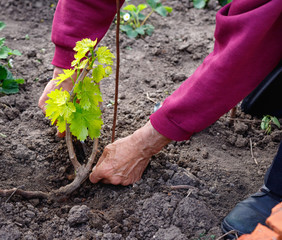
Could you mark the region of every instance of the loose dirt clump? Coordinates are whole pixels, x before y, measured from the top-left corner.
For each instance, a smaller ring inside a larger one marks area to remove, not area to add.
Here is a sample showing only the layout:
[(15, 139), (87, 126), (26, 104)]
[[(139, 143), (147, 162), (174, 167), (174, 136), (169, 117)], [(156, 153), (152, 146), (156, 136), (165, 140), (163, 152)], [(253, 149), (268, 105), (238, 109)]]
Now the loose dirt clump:
[[(153, 157), (141, 180), (137, 183), (127, 187), (98, 184), (94, 185), (88, 181), (68, 199), (61, 203), (54, 203), (39, 199), (27, 200), (14, 196), (9, 199), (0, 197), (0, 239), (114, 239), (160, 239), (164, 240), (177, 239), (212, 239), (221, 235), (220, 222), (236, 203), (257, 190), (263, 184), (263, 177), (277, 149), (282, 133), (276, 129), (269, 136), (259, 129), (259, 121), (238, 111), (234, 125), (230, 126), (228, 115), (221, 117), (216, 123), (187, 141), (170, 143), (163, 151)], [(5, 1), (0, 3), (0, 13), (7, 26), (1, 33), (6, 39), (6, 43), (10, 48), (20, 50), (23, 55), (14, 58), (13, 74), (26, 80), (17, 95), (0, 96), (0, 189), (19, 188), (27, 190), (51, 191), (69, 183), (73, 171), (69, 160), (65, 141), (55, 136), (56, 130), (44, 117), (37, 105), (40, 94), (52, 75), (53, 67), (51, 63), (54, 47), (50, 40), (52, 20), (57, 1), (28, 0), (30, 1)], [(154, 102), (162, 101), (178, 87), (196, 68), (212, 50), (216, 11), (219, 7), (215, 3), (205, 10), (196, 10), (187, 5), (187, 1), (173, 0), (165, 3), (174, 9), (168, 18), (153, 15), (150, 21), (156, 27), (153, 36), (132, 40), (121, 34), (121, 61), (119, 113), (117, 127), (117, 138), (125, 137), (146, 123), (153, 110)], [(104, 121), (99, 149), (101, 154), (104, 146), (111, 141), (111, 130), (113, 107), (111, 103), (114, 98), (114, 75), (102, 84), (105, 110)], [(115, 52), (115, 28), (113, 24), (101, 44), (109, 46)], [(85, 141), (89, 152), (93, 141)]]

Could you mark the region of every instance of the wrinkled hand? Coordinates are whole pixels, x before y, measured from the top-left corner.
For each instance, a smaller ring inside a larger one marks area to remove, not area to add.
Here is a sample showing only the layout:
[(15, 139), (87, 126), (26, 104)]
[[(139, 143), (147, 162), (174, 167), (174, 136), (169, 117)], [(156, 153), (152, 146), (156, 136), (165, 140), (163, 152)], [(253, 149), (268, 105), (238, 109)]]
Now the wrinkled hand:
[[(69, 91), (72, 89), (73, 85), (71, 78), (67, 79), (58, 86), (56, 86), (56, 82), (54, 81), (49, 81), (44, 90), (38, 102), (38, 106), (40, 107), (44, 114), (45, 114), (46, 108), (45, 109), (46, 103), (47, 99), (48, 101), (48, 96), (47, 96), (52, 90), (63, 88), (63, 90)], [(55, 79), (58, 75), (63, 73), (63, 69), (58, 67), (55, 67), (53, 73), (53, 78), (51, 79)], [(57, 132), (57, 136), (60, 137), (64, 137), (64, 135), (66, 134)], [(75, 77), (72, 78), (75, 80)]]
[(171, 140), (158, 133), (153, 127), (149, 121), (146, 125), (136, 131), (131, 135), (125, 138), (120, 139), (113, 143), (105, 147), (104, 151), (97, 164), (93, 169), (90, 175), (90, 180), (92, 183), (96, 183), (100, 181), (107, 184), (112, 184), (116, 185), (120, 184), (125, 186), (133, 183), (141, 179), (141, 177), (150, 160), (151, 156), (159, 152), (164, 146), (168, 144)]

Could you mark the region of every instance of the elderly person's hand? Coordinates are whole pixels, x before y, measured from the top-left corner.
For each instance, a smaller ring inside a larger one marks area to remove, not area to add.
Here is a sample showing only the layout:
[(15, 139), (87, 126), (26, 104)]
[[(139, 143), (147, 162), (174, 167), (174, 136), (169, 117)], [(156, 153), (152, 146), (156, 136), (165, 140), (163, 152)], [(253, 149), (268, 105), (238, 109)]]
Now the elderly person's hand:
[(158, 133), (153, 127), (149, 121), (147, 124), (133, 133), (133, 134), (118, 140), (111, 144), (105, 147), (104, 151), (97, 164), (93, 169), (90, 175), (90, 180), (92, 183), (96, 183), (100, 181), (107, 184), (122, 185), (126, 186), (140, 180), (142, 175), (150, 160), (151, 156), (159, 152), (164, 146), (168, 144), (171, 140)]

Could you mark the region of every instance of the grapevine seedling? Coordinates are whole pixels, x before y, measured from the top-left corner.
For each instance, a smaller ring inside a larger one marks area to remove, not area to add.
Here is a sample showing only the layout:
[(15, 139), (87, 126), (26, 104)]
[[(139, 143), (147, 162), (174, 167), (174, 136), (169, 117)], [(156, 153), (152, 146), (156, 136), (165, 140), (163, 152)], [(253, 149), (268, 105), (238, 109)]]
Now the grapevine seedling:
[[(139, 35), (152, 35), (154, 28), (155, 27), (150, 24), (145, 24), (151, 15), (155, 12), (160, 15), (164, 17), (166, 17), (168, 13), (172, 12), (172, 8), (167, 6), (163, 6), (160, 0), (147, 0), (147, 4), (140, 4), (136, 6), (133, 4), (128, 4), (122, 9), (127, 12), (125, 12), (121, 11), (121, 18), (122, 16), (123, 20), (121, 23), (120, 29), (127, 34), (127, 36), (131, 38), (135, 38)], [(144, 9), (148, 8), (148, 5), (151, 9), (151, 10), (146, 16), (142, 13), (141, 13)]]
[(273, 116), (268, 115), (264, 116), (261, 122), (261, 129), (265, 131), (266, 134), (270, 134), (272, 130), (272, 124), (276, 125), (279, 129), (280, 128), (280, 124), (279, 120), (275, 117)]
[[(100, 47), (95, 51), (93, 50), (98, 40), (92, 41), (89, 39), (84, 39), (81, 41), (77, 42), (76, 47), (73, 49), (77, 52), (75, 55), (75, 59), (72, 63), (73, 69), (64, 70), (64, 74), (60, 74), (54, 81), (57, 81), (57, 87), (65, 80), (72, 77), (77, 71), (77, 79), (71, 92), (70, 93), (61, 89), (57, 89), (49, 94), (48, 93), (49, 100), (46, 101), (46, 116), (51, 120), (52, 124), (56, 123), (59, 131), (61, 132), (65, 132), (68, 124), (72, 135), (76, 136), (79, 140), (84, 141), (88, 136), (91, 138), (98, 138), (100, 134), (100, 130), (103, 123), (101, 116), (101, 111), (98, 104), (102, 102), (102, 100), (99, 83), (103, 78), (107, 77), (112, 73), (112, 69), (110, 66), (113, 62), (114, 55), (109, 51), (107, 47)], [(88, 71), (93, 71), (90, 77), (86, 76)]]
[[(112, 72), (111, 64), (112, 66), (114, 56), (107, 47), (100, 47), (95, 50), (97, 40), (93, 41), (89, 39), (84, 39), (77, 42), (74, 49), (76, 53), (74, 56), (75, 60), (72, 63), (72, 69), (63, 70), (65, 72), (54, 79), (59, 89), (57, 89), (48, 94), (49, 99), (46, 102), (46, 116), (50, 119), (52, 124), (56, 124), (60, 132), (66, 132), (66, 143), (68, 150), (70, 159), (74, 168), (76, 175), (74, 180), (70, 184), (48, 193), (39, 191), (25, 191), (18, 189), (17, 193), (27, 198), (44, 198), (50, 200), (58, 201), (67, 197), (81, 185), (87, 178), (94, 162), (98, 146), (98, 138), (100, 135), (100, 130), (103, 123), (99, 106), (102, 100), (99, 84), (102, 79), (109, 76)], [(95, 139), (91, 156), (86, 164), (82, 164), (77, 160), (72, 141), (72, 134), (78, 139), (83, 141), (88, 137)], [(59, 88), (61, 83), (70, 77), (74, 84), (73, 89), (69, 92)], [(10, 190), (0, 190), (0, 196), (8, 196), (14, 189)], [(76, 82), (72, 77), (76, 73), (77, 78)], [(92, 76), (87, 76), (88, 72)]]

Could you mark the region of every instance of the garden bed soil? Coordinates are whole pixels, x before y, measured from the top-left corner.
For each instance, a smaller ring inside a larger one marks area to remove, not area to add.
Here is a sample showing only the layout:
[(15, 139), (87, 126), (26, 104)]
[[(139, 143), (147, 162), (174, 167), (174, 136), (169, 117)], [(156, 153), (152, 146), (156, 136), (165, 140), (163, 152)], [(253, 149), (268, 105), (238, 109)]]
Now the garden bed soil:
[[(139, 183), (127, 187), (99, 184), (93, 185), (88, 180), (68, 199), (63, 202), (56, 203), (38, 199), (26, 200), (16, 196), (9, 198), (0, 198), (0, 239), (23, 239), (27, 240), (40, 239), (104, 239), (158, 239), (162, 240), (179, 239), (214, 239), (221, 235), (220, 222), (233, 207), (238, 202), (257, 190), (263, 183), (264, 174), (276, 152), (282, 133), (276, 128), (269, 136), (259, 129), (259, 121), (237, 110), (236, 121), (231, 126), (227, 113), (210, 127), (195, 135), (189, 140), (181, 142), (172, 142), (153, 158)], [(49, 191), (70, 183), (69, 177), (73, 171), (68, 155), (65, 141), (55, 136), (56, 130), (44, 116), (38, 107), (37, 102), (45, 86), (52, 76), (53, 67), (51, 63), (55, 46), (50, 42), (52, 19), (56, 6), (56, 1), (28, 0), (7, 0), (0, 3), (1, 20), (5, 22), (7, 26), (0, 34), (6, 38), (6, 43), (10, 48), (20, 50), (23, 55), (15, 57), (12, 71), (15, 76), (25, 79), (25, 84), (21, 85), (19, 94), (0, 96), (0, 188), (7, 189), (16, 187), (28, 190), (36, 190)], [(178, 87), (196, 68), (212, 50), (214, 41), (213, 34), (215, 27), (215, 14), (220, 7), (212, 1), (206, 10), (194, 10), (186, 1), (172, 0), (163, 3), (173, 7), (173, 11), (166, 19), (153, 14), (149, 22), (155, 26), (154, 35), (136, 39), (128, 39), (125, 35), (121, 35), (121, 63), (119, 105), (119, 111), (116, 138), (125, 137), (146, 123), (153, 110), (154, 102), (161, 102)], [(103, 116), (104, 121), (99, 148), (101, 154), (104, 148), (111, 140), (111, 130), (113, 114), (114, 84), (114, 75), (102, 82), (105, 112)], [(106, 45), (115, 53), (115, 28), (114, 23), (100, 45)], [(93, 141), (87, 140), (86, 145), (89, 153)], [(179, 188), (172, 186), (185, 185)]]

